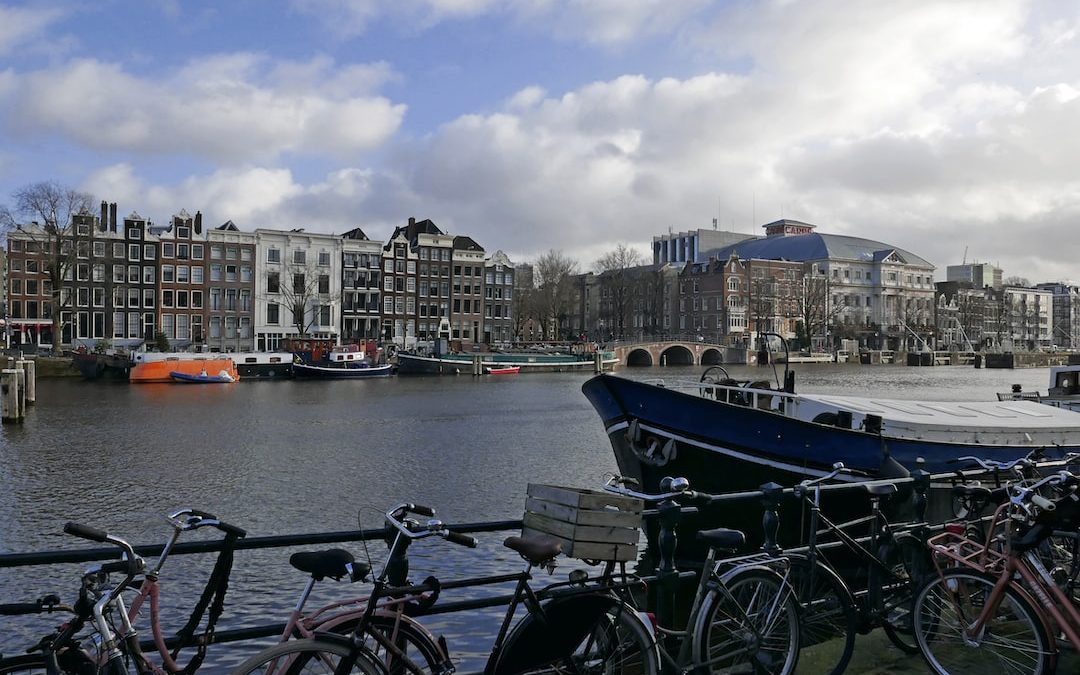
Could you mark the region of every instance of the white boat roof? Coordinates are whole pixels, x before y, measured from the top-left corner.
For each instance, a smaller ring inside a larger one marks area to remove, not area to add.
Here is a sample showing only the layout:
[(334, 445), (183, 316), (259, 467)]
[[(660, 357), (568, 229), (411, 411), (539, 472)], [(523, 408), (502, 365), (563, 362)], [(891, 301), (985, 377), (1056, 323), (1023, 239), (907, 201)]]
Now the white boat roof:
[(808, 394), (800, 394), (794, 398), (816, 402), (826, 407), (849, 410), (855, 413), (877, 415), (889, 422), (925, 426), (938, 425), (988, 428), (1049, 429), (1065, 431), (1080, 431), (1080, 413), (1032, 401), (978, 401), (972, 402), (928, 401), (854, 397)]

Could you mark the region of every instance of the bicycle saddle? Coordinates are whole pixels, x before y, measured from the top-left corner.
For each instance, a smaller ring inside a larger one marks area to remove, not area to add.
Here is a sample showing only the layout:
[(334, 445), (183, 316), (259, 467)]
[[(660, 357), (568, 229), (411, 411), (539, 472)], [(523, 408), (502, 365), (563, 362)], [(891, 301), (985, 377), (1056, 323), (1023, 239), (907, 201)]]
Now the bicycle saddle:
[(531, 535), (526, 537), (514, 536), (508, 537), (504, 542), (504, 546), (518, 553), (532, 565), (538, 566), (557, 557), (562, 551), (562, 543), (554, 538), (541, 535)]
[(897, 490), (896, 485), (891, 483), (884, 484), (866, 485), (865, 489), (869, 495), (882, 497), (894, 494)]
[(341, 549), (330, 549), (324, 551), (295, 553), (290, 558), (289, 562), (296, 569), (311, 574), (316, 581), (320, 581), (327, 577), (337, 579), (350, 575), (345, 565), (352, 563), (354, 576), (366, 577), (371, 568), (367, 563), (355, 561), (351, 553)]
[(970, 497), (980, 501), (989, 500), (991, 493), (991, 489), (977, 485), (955, 485), (952, 490), (953, 494), (959, 497)]
[(726, 551), (734, 551), (744, 546), (746, 540), (745, 535), (742, 531), (723, 528), (715, 528), (717, 529), (704, 530), (697, 532), (697, 539), (706, 543), (713, 548)]

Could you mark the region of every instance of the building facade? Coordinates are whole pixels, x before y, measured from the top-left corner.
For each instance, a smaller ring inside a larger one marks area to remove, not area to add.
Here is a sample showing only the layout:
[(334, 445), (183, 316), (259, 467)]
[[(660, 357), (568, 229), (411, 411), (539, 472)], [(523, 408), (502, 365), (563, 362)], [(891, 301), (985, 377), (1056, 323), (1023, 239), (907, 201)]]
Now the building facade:
[(238, 352), (253, 350), (257, 347), (254, 330), (256, 311), (255, 295), (256, 291), (257, 239), (255, 232), (242, 232), (231, 220), (207, 232), (207, 246), (209, 251), (206, 281), (206, 322), (205, 343), (211, 351)]

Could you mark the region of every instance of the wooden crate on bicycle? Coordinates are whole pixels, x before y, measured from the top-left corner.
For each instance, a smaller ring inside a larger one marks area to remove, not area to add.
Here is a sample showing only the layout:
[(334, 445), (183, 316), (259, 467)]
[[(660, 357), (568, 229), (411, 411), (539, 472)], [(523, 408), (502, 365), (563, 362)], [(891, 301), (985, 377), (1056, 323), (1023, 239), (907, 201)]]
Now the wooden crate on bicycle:
[(531, 483), (527, 486), (526, 510), (523, 519), (523, 535), (542, 534), (557, 538), (562, 542), (564, 554), (568, 557), (587, 560), (630, 561), (636, 558), (642, 518), (643, 502), (637, 499), (596, 490)]

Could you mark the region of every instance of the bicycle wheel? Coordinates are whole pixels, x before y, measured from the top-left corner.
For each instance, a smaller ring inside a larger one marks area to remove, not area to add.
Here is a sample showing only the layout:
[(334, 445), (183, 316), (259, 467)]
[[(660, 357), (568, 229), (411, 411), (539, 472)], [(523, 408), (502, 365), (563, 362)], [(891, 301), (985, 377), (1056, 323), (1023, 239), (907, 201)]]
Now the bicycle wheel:
[(24, 655), (0, 660), (0, 675), (45, 675), (47, 671), (44, 659), (39, 655)]
[[(431, 640), (430, 636), (412, 624), (404, 621), (396, 622), (392, 616), (374, 615), (369, 620), (370, 624), (382, 633), (393, 640), (398, 649), (424, 673), (436, 673), (441, 671), (448, 660), (439, 645)], [(408, 671), (405, 662), (399, 657), (376, 641), (370, 634), (365, 638), (364, 644), (390, 675), (399, 675)], [(357, 621), (351, 621), (333, 626), (332, 632), (345, 636), (350, 635), (355, 628)]]
[(868, 582), (881, 590), (881, 627), (891, 642), (907, 654), (918, 654), (919, 649), (913, 634), (912, 608), (915, 593), (923, 581), (933, 570), (930, 554), (924, 543), (909, 535), (903, 535), (896, 538), (894, 542), (883, 547), (879, 557), (889, 570), (888, 578), (883, 579), (873, 569)]
[(788, 580), (795, 592), (801, 609), (799, 666), (797, 672), (818, 675), (838, 675), (844, 671), (852, 656), (858, 624), (857, 612), (848, 589), (834, 571), (819, 563), (812, 566), (807, 558), (800, 556), (789, 556), (790, 569)]
[(531, 632), (527, 626), (522, 634), (512, 634), (505, 644), (506, 648), (491, 672), (495, 675), (541, 675), (554, 674), (587, 675), (656, 675), (660, 672), (658, 652), (651, 631), (645, 627), (633, 607), (624, 603), (617, 603), (600, 616), (599, 620), (572, 649), (569, 657), (551, 658), (550, 649), (544, 650), (542, 644), (535, 643), (531, 638), (543, 638), (539, 632), (526, 637), (525, 633)]
[[(251, 657), (232, 671), (232, 675), (331, 675), (342, 660), (350, 657), (353, 652), (349, 645), (318, 640), (302, 639), (276, 644)], [(382, 671), (369, 654), (359, 651), (359, 657), (354, 660), (350, 672), (356, 675), (380, 675)]]
[(925, 583), (916, 596), (913, 614), (913, 626), (917, 642), (924, 659), (933, 671), (942, 675), (953, 675), (994, 673), (1045, 673), (1051, 666), (1051, 642), (1037, 610), (1011, 586), (1005, 588), (1005, 592), (980, 634), (971, 637), (966, 630), (977, 618), (990, 597), (996, 582), (994, 577), (963, 569), (950, 569)]
[(1076, 604), (1080, 604), (1080, 533), (1072, 532), (1056, 532), (1038, 545), (1036, 552), (1040, 559), (1050, 572), (1058, 585)]
[(799, 655), (799, 610), (793, 590), (778, 574), (760, 569), (749, 569), (735, 574), (719, 589), (712, 591), (706, 599), (694, 630), (696, 665), (709, 668), (709, 672), (717, 675), (743, 673), (786, 675), (794, 671)]

